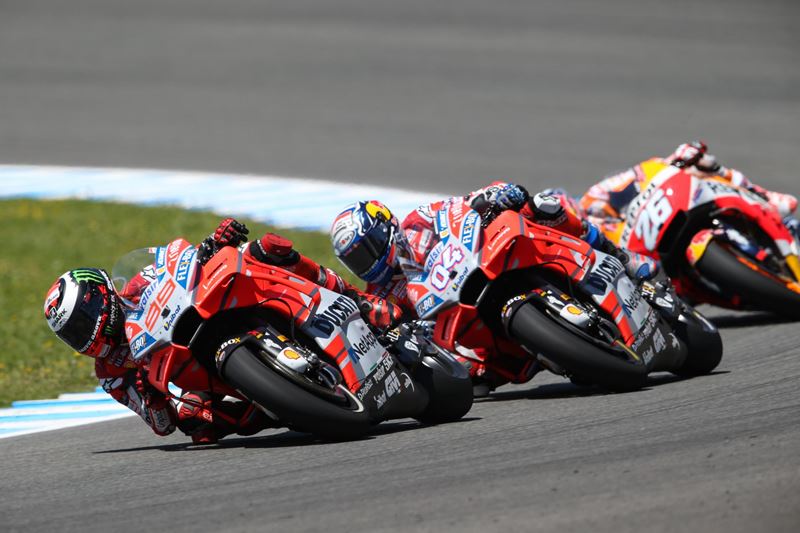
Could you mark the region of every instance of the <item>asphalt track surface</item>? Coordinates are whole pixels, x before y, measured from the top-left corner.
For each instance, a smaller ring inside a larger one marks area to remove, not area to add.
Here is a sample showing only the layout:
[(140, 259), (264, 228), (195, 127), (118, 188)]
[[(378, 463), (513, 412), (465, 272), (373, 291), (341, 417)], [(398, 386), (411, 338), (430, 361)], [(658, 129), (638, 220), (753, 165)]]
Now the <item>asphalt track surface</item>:
[[(534, 187), (555, 182), (578, 194), (598, 175), (697, 136), (707, 137), (720, 157), (771, 187), (798, 194), (797, 149), (800, 144), (800, 48), (795, 27), (800, 15), (797, 2), (554, 1), (550, 2), (311, 1), (72, 1), (0, 0), (0, 158), (2, 162), (163, 167), (328, 177), (432, 190), (459, 191), (482, 184), (488, 176), (506, 176)], [(135, 418), (0, 441), (0, 529), (7, 531), (262, 531), (360, 530), (565, 531), (797, 531), (800, 526), (800, 355), (797, 326), (766, 315), (709, 310), (723, 330), (726, 354), (716, 374), (688, 381), (657, 375), (646, 390), (615, 396), (582, 391), (556, 378), (540, 376), (527, 386), (503, 388), (490, 399), (478, 402), (464, 422), (424, 428), (407, 421), (385, 424), (366, 440), (322, 444), (296, 432), (269, 431), (252, 438), (232, 438), (213, 448), (189, 447), (182, 437), (155, 438)]]

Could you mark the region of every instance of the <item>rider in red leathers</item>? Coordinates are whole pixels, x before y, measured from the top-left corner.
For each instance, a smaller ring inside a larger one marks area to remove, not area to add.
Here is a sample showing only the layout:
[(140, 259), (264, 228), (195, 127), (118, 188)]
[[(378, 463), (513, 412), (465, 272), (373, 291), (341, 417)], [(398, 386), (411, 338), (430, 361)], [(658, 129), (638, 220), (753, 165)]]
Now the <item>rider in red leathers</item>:
[[(148, 267), (133, 278), (118, 295), (105, 271), (94, 268), (75, 269), (67, 272), (54, 282), (45, 299), (44, 312), (50, 328), (65, 342), (78, 352), (95, 358), (95, 372), (103, 389), (119, 402), (138, 414), (157, 435), (168, 435), (178, 428), (191, 437), (194, 443), (212, 443), (229, 434), (251, 435), (271, 425), (271, 420), (252, 403), (230, 400), (204, 392), (184, 391), (177, 405), (168, 397), (148, 383), (145, 363), (134, 361), (124, 333), (125, 316), (122, 302), (135, 304), (143, 291), (155, 278), (154, 268)], [(372, 325), (382, 330), (393, 324), (400, 313), (396, 308), (360, 291), (346, 282), (332, 270), (324, 267), (294, 250), (292, 241), (270, 233), (245, 245), (248, 229), (236, 220), (229, 218), (222, 221), (216, 231), (199, 246), (198, 259), (204, 263), (221, 247), (242, 245), (243, 253), (267, 264), (279, 266), (329, 289), (353, 297), (364, 310), (374, 306), (390, 310)]]
[[(516, 211), (538, 224), (549, 226), (585, 240), (594, 247), (618, 257), (632, 276), (646, 280), (656, 274), (656, 262), (637, 254), (631, 254), (616, 247), (591, 223), (579, 218), (576, 204), (565, 194), (552, 195), (547, 191), (531, 196), (522, 186), (498, 181), (462, 197), (455, 197), (421, 206), (410, 214), (400, 223), (387, 207), (375, 200), (357, 203), (347, 207), (335, 219), (331, 228), (331, 238), (336, 255), (349, 270), (367, 282), (367, 292), (400, 306), (409, 318), (417, 318), (415, 295), (407, 293), (407, 277), (426, 270), (426, 263), (433, 260), (430, 255), (438, 241), (433, 221), (437, 211), (454, 202), (465, 202), (483, 217), (508, 209)], [(477, 360), (479, 354), (469, 359), (459, 357), (463, 364), (468, 367), (476, 385), (476, 394), (483, 394), (486, 382), (490, 390), (503, 381), (487, 375), (486, 367)], [(523, 382), (533, 377), (529, 369), (521, 369), (514, 381)], [(372, 312), (381, 312), (380, 307), (376, 305)]]

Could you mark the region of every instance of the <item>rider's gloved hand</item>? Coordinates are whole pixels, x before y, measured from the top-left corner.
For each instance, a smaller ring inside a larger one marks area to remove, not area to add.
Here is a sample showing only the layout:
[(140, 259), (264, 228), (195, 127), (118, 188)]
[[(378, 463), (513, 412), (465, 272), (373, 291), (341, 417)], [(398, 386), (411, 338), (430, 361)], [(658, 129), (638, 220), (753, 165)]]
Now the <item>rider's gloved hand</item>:
[(679, 168), (687, 168), (695, 166), (700, 163), (707, 150), (707, 145), (701, 141), (694, 141), (690, 143), (684, 143), (677, 147), (676, 150), (666, 159), (670, 164)]
[(353, 289), (346, 291), (346, 295), (357, 302), (362, 317), (371, 325), (381, 331), (384, 331), (397, 325), (402, 319), (403, 313), (401, 308), (385, 299)]
[(214, 241), (219, 248), (226, 246), (237, 246), (242, 243), (247, 241), (247, 235), (249, 231), (245, 225), (232, 218), (227, 218), (222, 220), (212, 236)]
[(493, 200), (495, 205), (502, 210), (506, 210), (510, 209), (517, 210), (523, 207), (530, 197), (527, 191), (524, 187), (514, 184), (507, 184), (499, 191), (497, 193)]

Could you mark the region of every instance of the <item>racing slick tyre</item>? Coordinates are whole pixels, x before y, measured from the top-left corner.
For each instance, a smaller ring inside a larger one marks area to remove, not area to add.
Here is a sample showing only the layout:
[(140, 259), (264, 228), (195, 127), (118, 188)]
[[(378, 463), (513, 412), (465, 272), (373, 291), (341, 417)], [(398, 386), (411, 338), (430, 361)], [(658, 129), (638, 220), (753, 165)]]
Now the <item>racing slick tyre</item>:
[(255, 355), (247, 345), (242, 345), (228, 355), (220, 371), (224, 380), (240, 391), (243, 395), (274, 415), (288, 427), (327, 438), (338, 439), (358, 438), (371, 428), (371, 421), (362, 404), (347, 391), (352, 404), (345, 406), (340, 406), (319, 397), (293, 383), (270, 368)]
[(675, 375), (688, 377), (707, 374), (714, 370), (721, 360), (723, 351), (722, 339), (717, 328), (696, 311), (692, 309), (687, 309), (681, 314), (681, 319), (674, 324), (674, 331), (677, 336), (687, 347), (688, 354), (684, 361), (679, 368), (672, 371)]
[(756, 271), (740, 261), (730, 252), (718, 243), (711, 241), (702, 257), (696, 264), (697, 270), (705, 277), (713, 281), (728, 295), (738, 295), (745, 304), (781, 316), (800, 319), (800, 293), (794, 292), (778, 281)]
[(414, 380), (425, 388), (429, 396), (429, 401), (424, 411), (413, 418), (421, 422), (429, 424), (435, 424), (455, 421), (460, 419), (471, 409), (473, 402), (473, 392), (471, 378), (466, 368), (453, 358), (439, 354), (435, 356), (425, 356), (421, 362), (412, 373)]
[(620, 392), (640, 389), (646, 384), (648, 370), (645, 365), (626, 361), (613, 353), (610, 346), (608, 351), (579, 337), (558, 321), (539, 310), (531, 304), (520, 306), (508, 323), (507, 327), (510, 334), (525, 347), (534, 353), (541, 353), (548, 359), (564, 369), (582, 383), (591, 383), (610, 390)]

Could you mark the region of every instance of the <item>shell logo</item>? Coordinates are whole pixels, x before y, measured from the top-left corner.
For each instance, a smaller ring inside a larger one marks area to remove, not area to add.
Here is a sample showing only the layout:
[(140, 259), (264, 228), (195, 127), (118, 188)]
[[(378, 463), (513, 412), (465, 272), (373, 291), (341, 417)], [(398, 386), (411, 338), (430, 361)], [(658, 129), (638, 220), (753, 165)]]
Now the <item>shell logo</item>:
[(300, 355), (295, 351), (291, 349), (287, 348), (281, 352), (282, 355), (289, 359), (296, 360), (300, 359)]
[(573, 315), (582, 315), (583, 311), (575, 306), (570, 304), (566, 306), (567, 313), (568, 312)]

